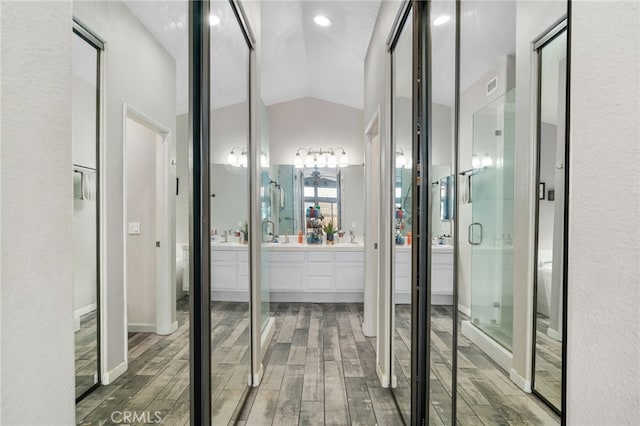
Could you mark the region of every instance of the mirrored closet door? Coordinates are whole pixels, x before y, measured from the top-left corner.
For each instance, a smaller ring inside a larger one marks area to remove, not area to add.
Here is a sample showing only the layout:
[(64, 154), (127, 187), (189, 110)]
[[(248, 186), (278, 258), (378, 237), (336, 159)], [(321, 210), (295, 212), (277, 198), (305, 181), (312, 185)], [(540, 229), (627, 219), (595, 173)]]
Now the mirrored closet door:
[(567, 202), (565, 195), (565, 178), (567, 157), (566, 127), (567, 41), (565, 20), (536, 44), (538, 79), (537, 164), (537, 178), (536, 263), (534, 274), (535, 294), (533, 390), (559, 413), (562, 409), (563, 347), (563, 297), (565, 285), (564, 273), (566, 258), (564, 249), (565, 237), (564, 231)]
[(100, 55), (103, 44), (80, 26), (74, 23), (72, 42), (72, 154), (73, 166), (71, 171), (73, 186), (73, 268), (75, 343), (76, 399), (81, 399), (99, 383), (99, 209), (100, 205), (99, 188), (99, 147)]
[(392, 173), (393, 178), (394, 200), (392, 225), (388, 231), (393, 234), (391, 245), (392, 318), (391, 343), (392, 353), (391, 357), (392, 391), (403, 418), (408, 425), (411, 421), (412, 375), (412, 342), (413, 320), (412, 280), (412, 251), (413, 173), (412, 160), (413, 126), (412, 122), (413, 94), (412, 76), (413, 70), (413, 42), (413, 10), (409, 10), (404, 16), (398, 35), (391, 48), (392, 70), (392, 150), (395, 160), (395, 167)]

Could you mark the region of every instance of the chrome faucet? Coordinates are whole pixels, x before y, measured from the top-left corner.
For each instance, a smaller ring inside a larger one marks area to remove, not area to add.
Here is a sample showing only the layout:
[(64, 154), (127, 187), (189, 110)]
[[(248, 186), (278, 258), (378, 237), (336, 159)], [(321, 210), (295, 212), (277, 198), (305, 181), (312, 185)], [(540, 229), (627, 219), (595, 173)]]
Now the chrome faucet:
[(225, 230), (223, 236), (223, 243), (227, 243), (228, 241), (228, 232), (229, 231)]
[[(274, 238), (275, 225), (273, 221), (269, 220), (263, 220), (263, 242), (272, 242)], [(269, 232), (269, 225), (271, 225), (271, 232)]]
[(348, 231), (350, 232), (350, 243), (355, 243), (356, 234), (355, 233), (353, 230)]
[(287, 230), (285, 233), (285, 243), (289, 243), (290, 242), (289, 237), (289, 233), (290, 235), (291, 230)]

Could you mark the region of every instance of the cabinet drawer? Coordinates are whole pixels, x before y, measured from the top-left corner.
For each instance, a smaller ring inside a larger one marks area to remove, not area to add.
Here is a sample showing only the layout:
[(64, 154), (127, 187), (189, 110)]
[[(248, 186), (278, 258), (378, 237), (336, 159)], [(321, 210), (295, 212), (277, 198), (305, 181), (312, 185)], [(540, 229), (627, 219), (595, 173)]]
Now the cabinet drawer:
[(211, 260), (214, 261), (231, 261), (235, 262), (236, 260), (236, 252), (234, 251), (220, 250), (212, 250), (211, 255)]
[(269, 268), (269, 281), (267, 285), (270, 290), (284, 290), (303, 291), (304, 287), (303, 278), (304, 280), (303, 271), (304, 269), (302, 264), (271, 264)]
[(271, 262), (305, 262), (305, 254), (302, 252), (285, 252), (273, 251), (269, 251), (263, 256)]
[(308, 259), (309, 263), (316, 262), (333, 262), (335, 258), (333, 252), (308, 252)]
[(335, 254), (336, 262), (341, 263), (364, 263), (364, 252), (353, 252), (336, 252)]
[(328, 276), (330, 277), (334, 275), (334, 263), (311, 263), (311, 261), (308, 265), (308, 274), (310, 277), (314, 277), (318, 276), (323, 277)]

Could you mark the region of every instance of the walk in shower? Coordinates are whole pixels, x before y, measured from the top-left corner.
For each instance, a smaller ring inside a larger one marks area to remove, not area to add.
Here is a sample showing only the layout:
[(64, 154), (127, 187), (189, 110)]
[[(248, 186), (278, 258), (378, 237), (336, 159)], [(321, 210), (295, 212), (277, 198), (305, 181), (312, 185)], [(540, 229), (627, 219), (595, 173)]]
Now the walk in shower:
[(515, 88), (473, 114), (473, 173), (471, 180), (472, 222), (468, 228), (468, 239), (471, 246), (471, 311), (472, 323), (510, 352), (512, 345), (513, 319), (513, 250), (514, 208), (514, 142)]

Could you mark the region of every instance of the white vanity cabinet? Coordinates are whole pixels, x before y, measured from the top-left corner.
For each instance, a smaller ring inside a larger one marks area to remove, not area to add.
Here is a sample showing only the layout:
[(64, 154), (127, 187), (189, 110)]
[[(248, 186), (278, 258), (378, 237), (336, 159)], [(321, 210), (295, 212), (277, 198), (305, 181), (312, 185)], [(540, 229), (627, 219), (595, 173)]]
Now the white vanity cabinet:
[[(432, 304), (437, 305), (451, 305), (453, 302), (453, 248), (450, 246), (432, 246), (432, 263), (431, 267), (432, 273), (431, 288), (432, 300)], [(406, 304), (411, 303), (411, 246), (397, 246), (395, 252), (394, 266), (395, 298), (396, 303), (401, 304)]]
[(339, 247), (311, 246), (298, 246), (298, 250), (271, 247), (265, 254), (269, 268), (269, 281), (267, 285), (270, 291), (271, 300), (277, 302), (316, 302), (321, 303), (344, 302), (359, 302), (363, 301), (364, 281), (364, 253), (362, 245), (355, 245), (346, 250)]

